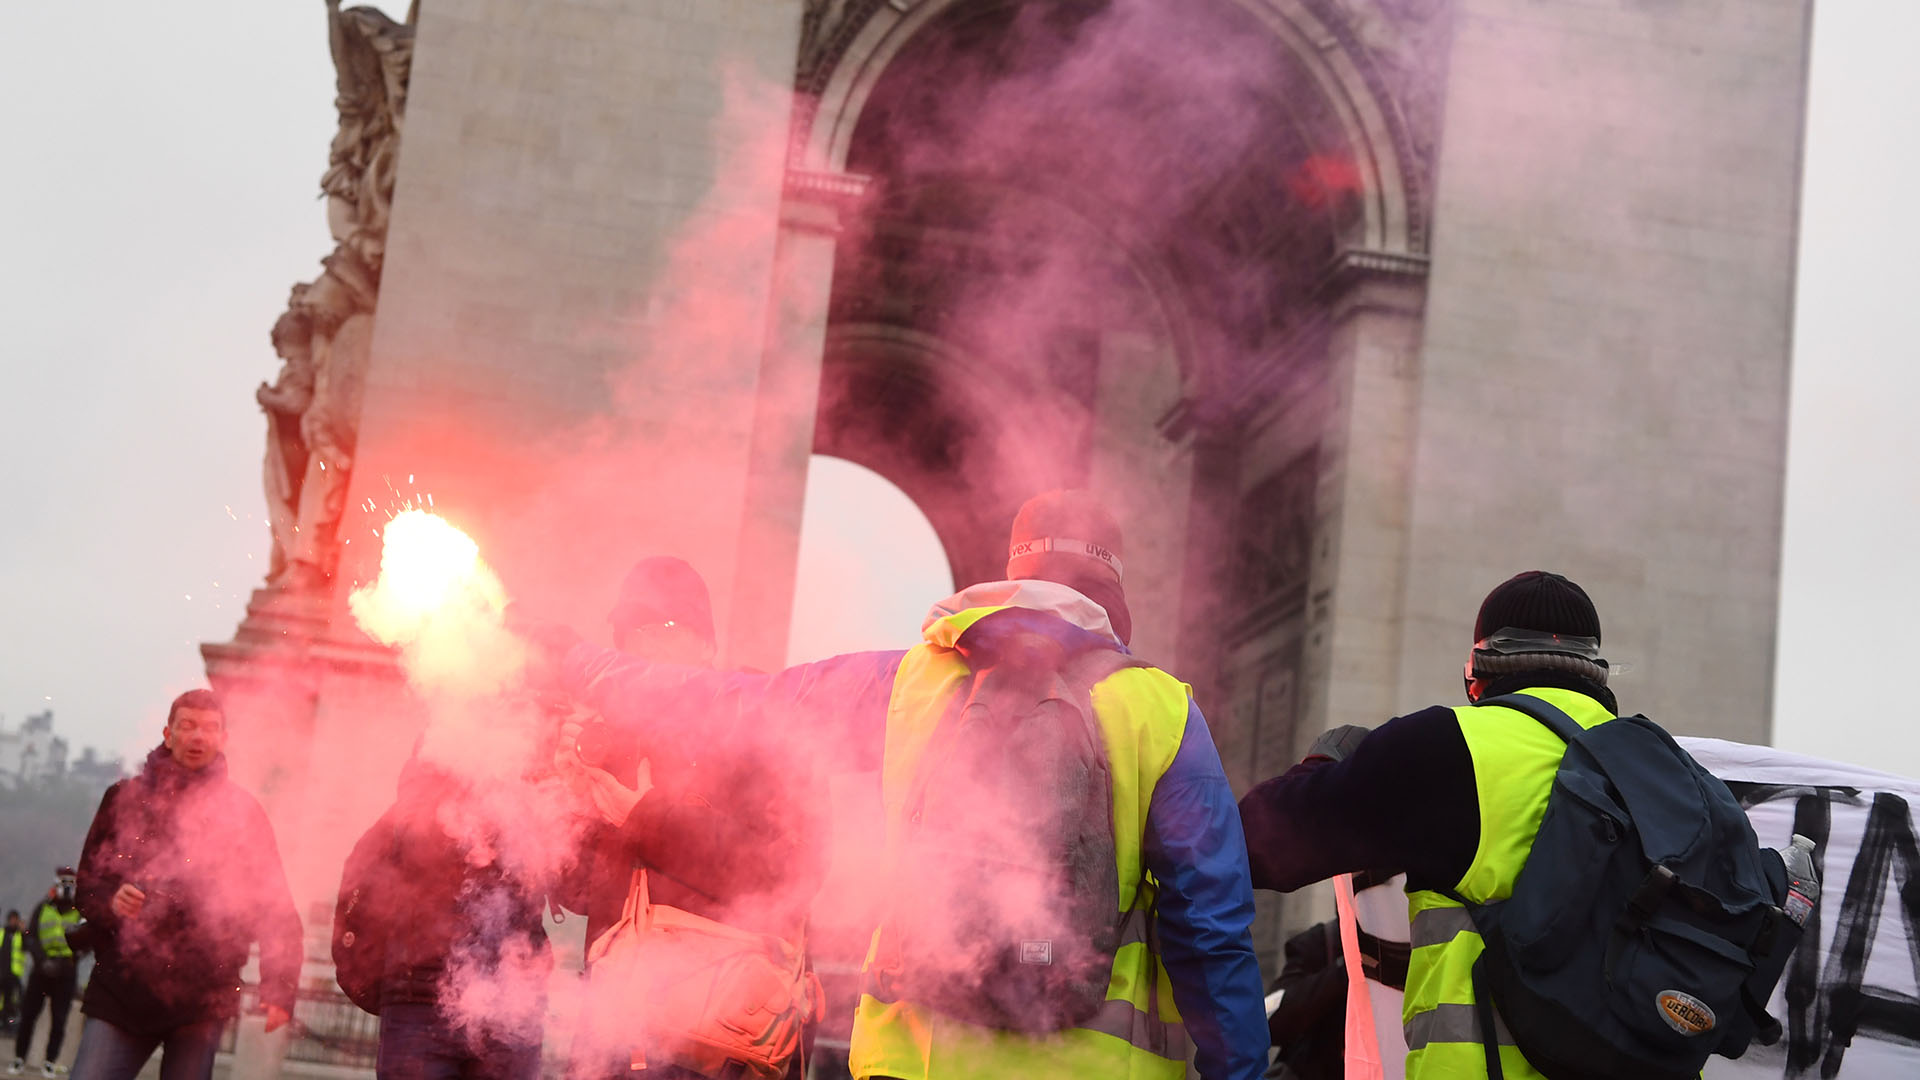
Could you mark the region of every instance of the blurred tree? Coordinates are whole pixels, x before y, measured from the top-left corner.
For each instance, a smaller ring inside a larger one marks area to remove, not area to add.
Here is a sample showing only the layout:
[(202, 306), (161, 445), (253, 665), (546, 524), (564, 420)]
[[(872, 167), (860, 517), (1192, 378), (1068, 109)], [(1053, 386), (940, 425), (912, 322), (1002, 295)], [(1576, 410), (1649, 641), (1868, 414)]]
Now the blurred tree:
[(8, 788), (0, 786), (0, 914), (10, 907), (27, 914), (52, 885), (57, 866), (77, 864), (86, 833), (108, 783), (99, 780), (79, 781), (61, 776)]

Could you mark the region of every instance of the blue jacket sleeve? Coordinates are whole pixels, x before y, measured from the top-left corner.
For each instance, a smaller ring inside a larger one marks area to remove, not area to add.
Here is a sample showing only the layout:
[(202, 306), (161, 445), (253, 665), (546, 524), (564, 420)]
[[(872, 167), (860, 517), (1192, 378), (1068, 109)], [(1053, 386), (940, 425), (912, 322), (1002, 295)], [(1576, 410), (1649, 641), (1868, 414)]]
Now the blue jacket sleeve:
[(669, 736), (710, 744), (755, 745), (765, 749), (804, 751), (815, 760), (836, 763), (830, 771), (859, 771), (877, 768), (884, 741), (886, 712), (902, 651), (845, 654), (772, 673), (728, 672), (650, 663), (617, 651), (582, 643), (569, 650), (560, 667), (565, 690), (613, 723), (656, 737)]
[(1143, 846), (1145, 864), (1159, 882), (1159, 945), (1177, 1004), (1196, 1049), (1196, 1065), (1203, 1080), (1257, 1080), (1267, 1069), (1270, 1040), (1265, 1016), (1263, 986), (1251, 938), (1254, 903), (1247, 853), (1236, 803), (1203, 715), (1191, 701), (1181, 749), (1151, 796)]

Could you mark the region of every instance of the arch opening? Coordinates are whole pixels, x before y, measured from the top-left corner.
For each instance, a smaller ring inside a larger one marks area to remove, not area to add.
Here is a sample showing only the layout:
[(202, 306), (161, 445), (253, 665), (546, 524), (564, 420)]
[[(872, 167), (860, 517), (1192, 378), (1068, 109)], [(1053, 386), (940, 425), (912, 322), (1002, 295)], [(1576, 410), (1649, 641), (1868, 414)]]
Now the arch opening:
[(922, 616), (931, 604), (952, 592), (953, 576), (935, 529), (908, 495), (876, 472), (846, 460), (817, 454), (811, 459), (802, 519), (787, 663), (796, 664), (847, 652), (908, 647), (915, 643)]
[[(1137, 534), (1140, 603), (1166, 631), (1156, 646), (1171, 658), (1175, 637), (1223, 601), (1232, 510), (1239, 505), (1238, 451), (1250, 422), (1275, 401), (1327, 380), (1325, 277), (1343, 249), (1365, 245), (1378, 215), (1369, 211), (1371, 150), (1356, 144), (1347, 111), (1290, 41), (1244, 0), (996, 0), (928, 6), (862, 93), (846, 144), (845, 169), (872, 179), (868, 200), (837, 240), (814, 450), (868, 465), (907, 492), (933, 521), (960, 584), (998, 575), (1007, 525), (1025, 497), (1053, 487), (1092, 487)], [(1196, 638), (1182, 653), (1211, 652)]]

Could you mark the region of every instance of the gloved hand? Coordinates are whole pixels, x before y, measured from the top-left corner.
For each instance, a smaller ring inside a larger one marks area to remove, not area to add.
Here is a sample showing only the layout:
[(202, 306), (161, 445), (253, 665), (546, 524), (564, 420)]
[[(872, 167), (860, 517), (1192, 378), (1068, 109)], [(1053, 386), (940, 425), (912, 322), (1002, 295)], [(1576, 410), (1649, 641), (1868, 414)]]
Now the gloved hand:
[(1302, 762), (1318, 760), (1338, 762), (1348, 758), (1370, 732), (1370, 728), (1354, 725), (1343, 725), (1324, 732), (1311, 744)]

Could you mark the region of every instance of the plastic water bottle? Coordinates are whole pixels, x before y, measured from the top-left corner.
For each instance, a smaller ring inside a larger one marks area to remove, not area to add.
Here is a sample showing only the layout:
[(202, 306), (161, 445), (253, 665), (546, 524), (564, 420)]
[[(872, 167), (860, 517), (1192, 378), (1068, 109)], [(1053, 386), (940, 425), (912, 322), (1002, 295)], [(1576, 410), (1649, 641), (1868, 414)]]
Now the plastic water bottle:
[(1798, 833), (1792, 835), (1789, 846), (1780, 850), (1788, 880), (1788, 890), (1783, 906), (1786, 915), (1797, 925), (1803, 926), (1819, 900), (1820, 885), (1813, 861), (1814, 841)]

